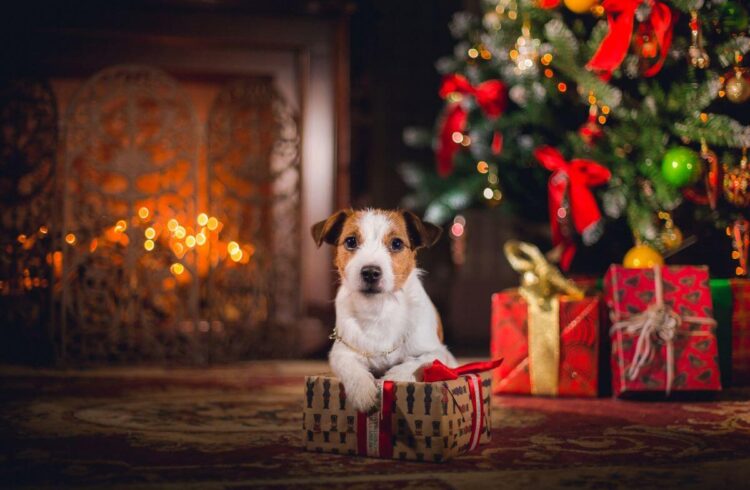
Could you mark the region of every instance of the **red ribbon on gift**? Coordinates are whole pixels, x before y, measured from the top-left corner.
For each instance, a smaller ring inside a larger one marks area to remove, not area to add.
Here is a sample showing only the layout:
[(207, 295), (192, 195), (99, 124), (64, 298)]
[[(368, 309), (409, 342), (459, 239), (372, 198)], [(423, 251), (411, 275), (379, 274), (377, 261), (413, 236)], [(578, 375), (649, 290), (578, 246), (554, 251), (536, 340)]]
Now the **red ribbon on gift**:
[[(505, 109), (507, 104), (506, 89), (505, 84), (499, 80), (489, 80), (473, 86), (464, 76), (457, 74), (453, 74), (444, 77), (439, 93), (441, 98), (446, 99), (450, 94), (455, 93), (463, 95), (473, 96), (481, 109), (491, 119), (499, 117)], [(464, 133), (468, 114), (459, 102), (453, 102), (447, 107), (438, 136), (436, 152), (437, 171), (440, 176), (447, 176), (453, 171), (453, 159), (460, 146), (460, 142), (454, 141), (453, 134), (457, 132)], [(498, 146), (493, 143), (493, 150)]]
[(455, 368), (450, 368), (438, 360), (434, 360), (432, 365), (423, 369), (423, 382), (432, 382), (454, 380), (463, 376), (468, 379), (469, 393), (472, 405), (471, 421), (472, 427), (469, 450), (473, 450), (477, 447), (482, 432), (485, 426), (483, 401), (484, 399), (481, 380), (479, 373), (491, 370), (497, 368), (503, 361), (502, 357), (491, 361), (469, 363)]
[(563, 270), (568, 270), (576, 251), (576, 246), (571, 237), (565, 236), (558, 221), (560, 210), (567, 193), (569, 209), (574, 227), (587, 244), (595, 241), (596, 233), (601, 221), (601, 213), (591, 188), (608, 182), (612, 173), (605, 167), (594, 161), (585, 159), (574, 159), (567, 163), (559, 151), (549, 146), (541, 146), (534, 151), (534, 156), (544, 167), (552, 172), (548, 185), (549, 210), (553, 244), (556, 246), (562, 243), (563, 247), (560, 265)]
[(369, 414), (362, 412), (357, 412), (357, 433), (358, 455), (365, 456), (391, 458), (393, 453), (392, 434), (392, 413), (395, 396), (395, 382), (384, 380), (381, 387), (381, 406), (379, 411)]
[[(603, 7), (607, 13), (609, 30), (598, 49), (587, 65), (588, 69), (600, 72), (603, 78), (607, 79), (626, 57), (632, 39), (636, 11), (644, 0), (604, 0)], [(672, 40), (672, 30), (673, 20), (670, 8), (657, 0), (645, 0), (650, 7), (651, 12), (646, 22), (651, 28), (659, 48), (659, 59), (655, 64), (643, 72), (644, 76), (649, 77), (656, 75), (662, 67)]]
[(423, 382), (430, 382), (454, 380), (462, 376), (489, 371), (498, 367), (503, 361), (502, 357), (491, 361), (477, 362), (470, 363), (454, 368), (450, 368), (438, 360), (434, 360), (433, 364), (423, 369)]

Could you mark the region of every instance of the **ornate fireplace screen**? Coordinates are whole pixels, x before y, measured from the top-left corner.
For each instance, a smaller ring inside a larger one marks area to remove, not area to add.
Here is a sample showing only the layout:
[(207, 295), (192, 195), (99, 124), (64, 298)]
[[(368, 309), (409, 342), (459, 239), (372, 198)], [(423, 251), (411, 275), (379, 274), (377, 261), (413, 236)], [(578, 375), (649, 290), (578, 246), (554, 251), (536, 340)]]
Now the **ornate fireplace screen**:
[[(299, 209), (297, 134), (294, 118), (267, 81), (234, 83), (220, 93), (213, 106), (208, 123), (207, 178), (200, 179), (199, 164), (202, 153), (202, 131), (192, 104), (172, 78), (157, 70), (136, 65), (107, 68), (90, 79), (72, 100), (65, 121), (63, 190), (62, 259), (60, 286), (61, 317), (57, 341), (61, 358), (81, 362), (156, 360), (203, 362), (267, 354), (274, 351), (267, 342), (269, 332), (282, 332), (296, 319)], [(201, 212), (197, 204), (208, 201), (208, 212)], [(285, 352), (283, 342), (275, 353)]]
[[(258, 78), (230, 83), (216, 96), (208, 118), (208, 178), (210, 211), (223, 225), (222, 234), (234, 240), (212, 252), (210, 272), (205, 287), (208, 317), (219, 319), (228, 348), (248, 350), (249, 344), (266, 353), (279, 354), (279, 348), (288, 349), (289, 335), (299, 312), (299, 200), (298, 131), (293, 112), (276, 91), (269, 79)], [(221, 260), (227, 254), (231, 260)]]
[(54, 182), (58, 133), (56, 100), (49, 84), (36, 80), (0, 80), (0, 303), (2, 338), (0, 350), (3, 359), (24, 360), (51, 347), (46, 329), (51, 319), (52, 249), (50, 227), (53, 222)]

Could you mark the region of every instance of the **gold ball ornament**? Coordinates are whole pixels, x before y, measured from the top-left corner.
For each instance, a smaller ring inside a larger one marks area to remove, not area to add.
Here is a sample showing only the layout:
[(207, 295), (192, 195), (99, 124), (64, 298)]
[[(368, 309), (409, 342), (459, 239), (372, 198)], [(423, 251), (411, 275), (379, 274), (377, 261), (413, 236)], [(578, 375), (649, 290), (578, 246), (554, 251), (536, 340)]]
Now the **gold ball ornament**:
[(590, 10), (598, 4), (598, 0), (564, 0), (564, 3), (567, 8), (573, 12), (578, 14), (582, 14), (592, 11)]
[(743, 72), (740, 70), (736, 70), (734, 76), (728, 78), (725, 84), (725, 90), (727, 99), (734, 103), (743, 103), (750, 98), (750, 82)]
[(626, 254), (623, 261), (623, 265), (628, 268), (651, 268), (657, 265), (664, 265), (664, 260), (661, 254), (653, 248), (644, 244), (639, 244), (630, 249)]
[(666, 250), (669, 251), (674, 250), (678, 248), (682, 245), (683, 239), (683, 235), (680, 229), (673, 225), (669, 228), (665, 228), (660, 235), (660, 239), (665, 251)]

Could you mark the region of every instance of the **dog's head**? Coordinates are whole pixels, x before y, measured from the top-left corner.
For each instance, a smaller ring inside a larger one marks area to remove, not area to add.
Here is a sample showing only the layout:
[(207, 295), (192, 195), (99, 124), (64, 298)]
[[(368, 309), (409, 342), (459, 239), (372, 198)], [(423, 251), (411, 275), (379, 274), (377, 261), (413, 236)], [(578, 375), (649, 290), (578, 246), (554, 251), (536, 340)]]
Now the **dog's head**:
[(416, 214), (406, 211), (368, 210), (363, 211), (343, 210), (335, 213), (327, 219), (312, 226), (312, 235), (318, 246), (325, 242), (336, 247), (334, 262), (338, 270), (343, 284), (352, 290), (368, 295), (399, 290), (416, 266), (416, 253), (420, 248), (432, 246), (441, 235), (441, 228), (428, 222), (423, 222)]

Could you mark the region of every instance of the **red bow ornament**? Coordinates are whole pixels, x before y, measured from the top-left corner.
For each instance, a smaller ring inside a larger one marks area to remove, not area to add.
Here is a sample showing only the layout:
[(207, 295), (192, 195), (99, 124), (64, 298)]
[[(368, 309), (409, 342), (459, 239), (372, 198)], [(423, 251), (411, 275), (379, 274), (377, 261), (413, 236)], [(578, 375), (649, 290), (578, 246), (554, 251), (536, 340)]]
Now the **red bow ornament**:
[(602, 5), (607, 13), (609, 30), (598, 49), (586, 66), (590, 70), (599, 72), (604, 79), (608, 79), (614, 70), (618, 68), (627, 55), (633, 34), (636, 12), (643, 3), (651, 10), (647, 19), (639, 25), (637, 34), (640, 36), (649, 35), (648, 45), (642, 42), (640, 55), (644, 58), (657, 58), (656, 62), (651, 65), (643, 71), (643, 76), (650, 77), (656, 75), (662, 67), (672, 40), (673, 20), (672, 12), (668, 6), (657, 0), (604, 0)]
[(581, 235), (585, 244), (592, 244), (600, 237), (602, 217), (591, 187), (604, 184), (610, 180), (611, 174), (607, 168), (592, 160), (576, 159), (567, 162), (559, 151), (549, 146), (541, 146), (534, 151), (534, 156), (544, 167), (552, 172), (548, 185), (549, 211), (553, 245), (563, 244), (563, 250), (560, 264), (563, 270), (568, 270), (576, 250), (575, 242), (568, 232), (562, 229), (560, 220), (570, 218), (576, 231)]
[[(505, 84), (499, 80), (489, 80), (474, 86), (462, 75), (453, 74), (444, 77), (439, 93), (441, 98), (446, 99), (453, 94), (457, 94), (474, 97), (477, 104), (490, 119), (494, 119), (500, 116), (505, 109), (507, 104), (506, 89)], [(461, 134), (465, 131), (468, 114), (459, 101), (452, 101), (447, 107), (439, 131), (436, 150), (436, 160), (438, 174), (444, 177), (450, 174), (453, 169), (453, 159), (461, 144), (461, 139), (454, 138), (455, 133)]]

